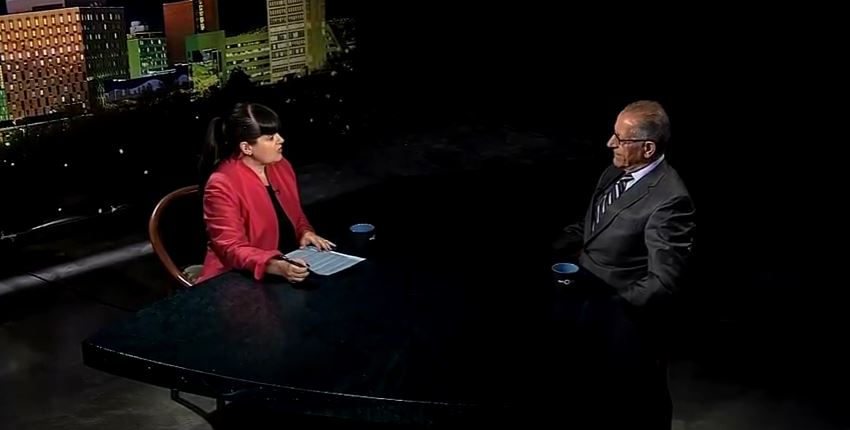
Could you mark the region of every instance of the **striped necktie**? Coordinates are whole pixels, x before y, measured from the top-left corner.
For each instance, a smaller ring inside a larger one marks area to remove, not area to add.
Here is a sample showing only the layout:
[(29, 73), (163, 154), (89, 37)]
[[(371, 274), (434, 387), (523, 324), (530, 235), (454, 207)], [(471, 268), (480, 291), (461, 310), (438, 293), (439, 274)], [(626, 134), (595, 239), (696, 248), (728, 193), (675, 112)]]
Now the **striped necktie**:
[(593, 222), (591, 227), (591, 231), (595, 230), (596, 225), (597, 225), (609, 206), (621, 196), (625, 190), (628, 183), (634, 179), (632, 175), (626, 172), (608, 191), (608, 192), (599, 199), (596, 204)]

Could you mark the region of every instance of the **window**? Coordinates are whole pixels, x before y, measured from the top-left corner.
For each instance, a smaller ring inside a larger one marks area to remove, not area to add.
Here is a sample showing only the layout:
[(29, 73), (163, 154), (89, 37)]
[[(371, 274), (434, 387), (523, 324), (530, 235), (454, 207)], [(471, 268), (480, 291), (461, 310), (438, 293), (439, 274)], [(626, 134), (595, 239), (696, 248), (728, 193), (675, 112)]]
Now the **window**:
[(64, 23), (64, 16), (62, 15), (59, 16), (59, 21), (60, 23)]
[(26, 27), (29, 28), (31, 27), (31, 22), (29, 18), (27, 18), (26, 21)]

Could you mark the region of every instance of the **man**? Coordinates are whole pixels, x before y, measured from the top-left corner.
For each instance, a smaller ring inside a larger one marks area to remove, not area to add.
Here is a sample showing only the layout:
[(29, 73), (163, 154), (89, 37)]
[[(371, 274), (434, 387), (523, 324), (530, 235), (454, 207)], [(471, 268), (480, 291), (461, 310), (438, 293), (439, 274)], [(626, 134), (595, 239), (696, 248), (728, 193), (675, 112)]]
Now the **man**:
[[(578, 321), (579, 330), (587, 336), (587, 363), (598, 371), (590, 382), (598, 396), (594, 401), (619, 412), (603, 418), (615, 417), (629, 428), (670, 428), (672, 409), (666, 382), (666, 365), (661, 338), (663, 317), (668, 310), (671, 297), (681, 285), (691, 252), (695, 225), (693, 204), (684, 183), (665, 158), (664, 153), (670, 138), (670, 121), (663, 107), (655, 101), (639, 101), (627, 105), (618, 116), (607, 146), (613, 151), (613, 164), (602, 173), (583, 221), (567, 227), (555, 245), (556, 249), (574, 254), (580, 252), (579, 265), (609, 288), (610, 295), (593, 294), (585, 299)], [(603, 287), (592, 287), (596, 294), (603, 291)]]

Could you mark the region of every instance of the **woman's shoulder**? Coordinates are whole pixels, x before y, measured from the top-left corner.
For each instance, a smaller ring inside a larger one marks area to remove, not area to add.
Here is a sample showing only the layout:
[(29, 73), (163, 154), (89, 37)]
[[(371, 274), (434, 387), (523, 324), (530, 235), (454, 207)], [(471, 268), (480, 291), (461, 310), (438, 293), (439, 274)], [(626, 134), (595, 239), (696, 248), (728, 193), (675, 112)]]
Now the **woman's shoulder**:
[(207, 180), (207, 188), (211, 185), (215, 185), (232, 184), (240, 182), (242, 175), (237, 162), (236, 164), (233, 160), (225, 160), (220, 163)]

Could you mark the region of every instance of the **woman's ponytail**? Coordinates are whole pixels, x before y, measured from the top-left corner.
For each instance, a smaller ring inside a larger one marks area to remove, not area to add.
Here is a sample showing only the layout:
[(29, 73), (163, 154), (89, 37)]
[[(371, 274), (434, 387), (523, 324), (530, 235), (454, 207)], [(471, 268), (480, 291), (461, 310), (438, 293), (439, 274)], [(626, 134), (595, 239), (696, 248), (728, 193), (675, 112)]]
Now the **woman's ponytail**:
[(209, 177), (218, 165), (224, 152), (222, 146), (225, 145), (224, 129), (224, 120), (220, 117), (215, 117), (210, 122), (207, 129), (206, 140), (201, 155), (199, 164), (200, 182), (199, 186), (203, 189)]

